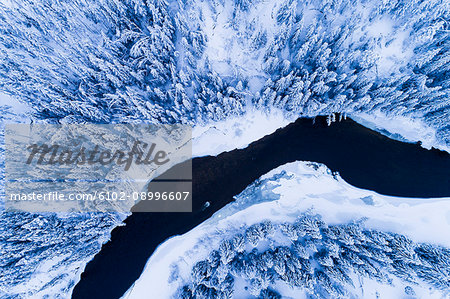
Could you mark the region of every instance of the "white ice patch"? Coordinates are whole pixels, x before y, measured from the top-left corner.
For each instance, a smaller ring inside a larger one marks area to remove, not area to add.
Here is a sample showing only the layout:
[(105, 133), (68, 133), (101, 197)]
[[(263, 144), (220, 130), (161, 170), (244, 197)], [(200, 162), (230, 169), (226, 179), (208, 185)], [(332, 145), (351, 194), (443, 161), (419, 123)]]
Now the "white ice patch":
[[(122, 298), (144, 298), (150, 293), (156, 298), (170, 298), (188, 279), (193, 265), (198, 261), (205, 258), (213, 248), (217, 248), (222, 239), (234, 234), (241, 226), (254, 224), (266, 219), (274, 222), (293, 222), (299, 214), (312, 208), (329, 224), (339, 224), (367, 217), (365, 228), (403, 234), (417, 242), (425, 242), (450, 247), (450, 198), (432, 199), (415, 199), (385, 196), (367, 190), (359, 189), (350, 185), (322, 164), (307, 162), (294, 162), (279, 167), (271, 171), (238, 195), (235, 201), (217, 212), (209, 219), (184, 235), (172, 237), (159, 246), (150, 258), (141, 276)], [(394, 286), (383, 285), (365, 278), (360, 280), (364, 287), (360, 289), (364, 298), (370, 297), (378, 293), (381, 299), (399, 295), (399, 282), (394, 281)], [(415, 290), (418, 297), (439, 298), (438, 292), (419, 286)], [(294, 298), (302, 298), (303, 294), (287, 288), (279, 291)]]

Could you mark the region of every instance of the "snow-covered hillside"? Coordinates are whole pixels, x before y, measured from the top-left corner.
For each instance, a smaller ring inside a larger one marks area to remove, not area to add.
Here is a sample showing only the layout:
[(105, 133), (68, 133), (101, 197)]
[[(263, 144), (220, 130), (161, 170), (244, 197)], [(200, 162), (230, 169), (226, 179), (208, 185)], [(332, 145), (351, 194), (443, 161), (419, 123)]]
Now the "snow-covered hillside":
[[(448, 234), (450, 227), (450, 198), (436, 199), (414, 199), (383, 196), (373, 192), (356, 188), (348, 184), (337, 175), (330, 172), (324, 165), (308, 162), (294, 162), (275, 169), (262, 177), (237, 196), (235, 202), (218, 211), (210, 219), (184, 235), (174, 237), (161, 244), (149, 260), (142, 275), (122, 298), (144, 298), (150, 289), (157, 298), (168, 298), (176, 295), (183, 285), (202, 280), (191, 276), (191, 272), (196, 263), (205, 259), (211, 261), (208, 256), (215, 248), (222, 254), (224, 240), (233, 239), (238, 233), (245, 237), (241, 252), (260, 254), (270, 249), (275, 250), (281, 246), (287, 248), (295, 245), (302, 236), (294, 234), (296, 228), (295, 224), (302, 215), (320, 216), (320, 221), (327, 224), (329, 229), (340, 227), (343, 231), (338, 240), (346, 234), (352, 241), (339, 248), (341, 255), (343, 250), (353, 250), (361, 254), (362, 250), (371, 247), (367, 244), (370, 232), (382, 235), (389, 234), (407, 242), (403, 249), (397, 249), (399, 254), (405, 254), (406, 249), (419, 252), (419, 248), (450, 247), (450, 238)], [(417, 280), (418, 286), (413, 280), (407, 281), (404, 275), (392, 270), (390, 263), (379, 265), (379, 271), (389, 273), (388, 278), (383, 283), (372, 277), (359, 274), (359, 278), (349, 271), (354, 287), (348, 285), (346, 291), (360, 298), (375, 298), (377, 294), (381, 298), (400, 298), (407, 295), (403, 292), (411, 287), (419, 298), (440, 298), (450, 290), (445, 281), (448, 277), (450, 268), (447, 263), (439, 266), (443, 287), (440, 291), (436, 282)], [(267, 236), (263, 233), (255, 235), (261, 238), (254, 240), (248, 230), (265, 221), (270, 221), (271, 226), (286, 226), (287, 237), (276, 230)], [(268, 285), (289, 298), (303, 298), (307, 285), (291, 288), (283, 281)], [(242, 278), (235, 279), (234, 290), (235, 298), (247, 298), (252, 286)], [(329, 236), (321, 228), (322, 236), (312, 238), (319, 249), (319, 244), (326, 250), (337, 247), (325, 242)], [(360, 225), (366, 237), (349, 237), (355, 225)], [(396, 242), (384, 236), (386, 244), (378, 240), (373, 246), (391, 245)], [(312, 230), (303, 229), (303, 236), (319, 232), (319, 226)], [(311, 263), (318, 263), (318, 256), (310, 257)], [(366, 255), (363, 259), (372, 262)], [(448, 250), (444, 249), (444, 254), (449, 254)], [(412, 269), (404, 271), (413, 273)], [(232, 260), (235, 255), (230, 254)], [(448, 257), (441, 262), (448, 261)]]

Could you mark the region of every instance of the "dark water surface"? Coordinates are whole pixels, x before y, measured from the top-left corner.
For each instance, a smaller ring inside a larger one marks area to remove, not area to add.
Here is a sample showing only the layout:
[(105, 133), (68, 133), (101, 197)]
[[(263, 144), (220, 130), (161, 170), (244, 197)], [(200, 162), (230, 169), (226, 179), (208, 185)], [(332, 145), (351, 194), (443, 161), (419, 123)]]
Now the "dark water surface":
[[(325, 117), (317, 117), (314, 122), (310, 119), (301, 119), (251, 144), (247, 148), (223, 153), (214, 158), (210, 156), (193, 159), (193, 213), (134, 213), (125, 220), (126, 225), (115, 228), (112, 232), (111, 240), (104, 245), (99, 253), (88, 263), (79, 283), (75, 287), (72, 298), (119, 298), (140, 276), (148, 259), (159, 244), (171, 236), (182, 234), (190, 230), (208, 218), (215, 212), (232, 201), (233, 196), (239, 193), (257, 178), (280, 165), (298, 160), (304, 160), (325, 163), (332, 171), (338, 171), (344, 180), (357, 187), (373, 190), (381, 194), (410, 197), (450, 197), (450, 154), (441, 151), (423, 149), (417, 144), (404, 143), (390, 139), (364, 127), (349, 119), (327, 126)], [(212, 204), (206, 209), (202, 209), (208, 200)], [(152, 298), (152, 290), (148, 289), (148, 298)]]

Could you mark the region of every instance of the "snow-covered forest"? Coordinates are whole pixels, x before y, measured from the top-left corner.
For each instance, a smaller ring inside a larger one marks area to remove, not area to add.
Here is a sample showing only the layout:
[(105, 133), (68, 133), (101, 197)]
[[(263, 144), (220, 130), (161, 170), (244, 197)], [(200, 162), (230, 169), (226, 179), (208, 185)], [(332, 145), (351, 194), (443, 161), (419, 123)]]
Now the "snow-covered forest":
[[(192, 269), (191, 282), (183, 287), (178, 294), (179, 298), (232, 298), (236, 294), (235, 283), (245, 285), (244, 291), (258, 298), (282, 298), (274, 288), (279, 280), (290, 288), (297, 289), (315, 298), (346, 298), (357, 295), (359, 284), (358, 277), (365, 277), (383, 284), (392, 285), (392, 276), (403, 279), (405, 295), (415, 296), (414, 287), (424, 288), (424, 284), (441, 291), (443, 296), (448, 296), (450, 289), (449, 279), (450, 271), (450, 250), (442, 247), (425, 244), (416, 244), (408, 238), (402, 235), (364, 229), (362, 221), (341, 225), (327, 225), (319, 215), (310, 212), (299, 216), (296, 222), (276, 224), (266, 221), (254, 224), (231, 238), (222, 242), (218, 248), (212, 251), (206, 259), (196, 263)], [(238, 297), (246, 297), (242, 293)]]
[(250, 107), (268, 110), (275, 106), (294, 116), (326, 114), (334, 112), (381, 111), (388, 115), (405, 115), (412, 118), (422, 118), (435, 129), (442, 143), (449, 143), (449, 63), (449, 4), (439, 0), (415, 1), (331, 1), (323, 0), (301, 1), (288, 0), (262, 1), (148, 1), (136, 0), (108, 1), (81, 0), (71, 1), (9, 0), (0, 4), (0, 89), (29, 103), (34, 108), (34, 117), (51, 121), (80, 122), (112, 122), (149, 121), (190, 123), (214, 119), (222, 119), (232, 114), (241, 114)]
[[(25, 121), (51, 123), (135, 123), (139, 122), (184, 123), (199, 126), (234, 119), (253, 111), (270, 114), (278, 110), (289, 120), (304, 116), (328, 115), (333, 122), (336, 114), (347, 115), (362, 113), (422, 122), (433, 135), (433, 146), (450, 146), (450, 7), (448, 1), (440, 0), (212, 0), (208, 1), (140, 0), (1, 0), (0, 8), (0, 123)], [(296, 229), (283, 231), (281, 224), (272, 224), (273, 232), (293, 240), (283, 244), (272, 244), (267, 253), (237, 250), (234, 243), (226, 241), (206, 260), (195, 266), (192, 278), (180, 292), (210, 296), (212, 287), (223, 286), (224, 296), (229, 296), (234, 281), (248, 285), (248, 293), (264, 298), (277, 298), (278, 291), (269, 282), (283, 281), (294, 286), (305, 282), (303, 289), (315, 295), (344, 294), (348, 285), (357, 284), (351, 273), (367, 275), (388, 284), (392, 277), (405, 281), (405, 294), (412, 297), (417, 281), (448, 293), (449, 270), (448, 249), (410, 240), (402, 234), (371, 230), (352, 224), (338, 226), (317, 221), (314, 229), (300, 232), (300, 236), (290, 235)], [(0, 216), (0, 298), (42, 298), (46, 296), (68, 298), (86, 264), (108, 239), (112, 229), (124, 220), (125, 214), (75, 214), (71, 215), (10, 213), (1, 211)], [(244, 231), (243, 248), (259, 241)], [(4, 168), (3, 146), (0, 146), (0, 173), (3, 190)], [(217, 154), (217, 148), (235, 148), (221, 145), (213, 149), (202, 147), (201, 154)], [(256, 264), (261, 258), (268, 258), (261, 270)], [(15, 103), (1, 100), (4, 94)], [(21, 105), (27, 107), (26, 118)], [(0, 207), (5, 196), (2, 189)], [(210, 279), (220, 279), (221, 285)], [(285, 225), (296, 227), (294, 222)]]

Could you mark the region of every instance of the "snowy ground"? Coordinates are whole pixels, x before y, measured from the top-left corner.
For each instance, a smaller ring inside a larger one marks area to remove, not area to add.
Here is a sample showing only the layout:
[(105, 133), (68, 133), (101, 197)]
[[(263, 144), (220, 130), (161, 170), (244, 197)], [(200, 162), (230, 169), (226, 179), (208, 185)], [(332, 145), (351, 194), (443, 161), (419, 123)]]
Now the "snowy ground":
[[(414, 199), (384, 196), (371, 191), (356, 188), (348, 184), (341, 178), (331, 173), (327, 167), (321, 164), (306, 162), (295, 162), (278, 167), (262, 177), (236, 197), (236, 201), (215, 213), (212, 217), (191, 231), (181, 236), (176, 236), (161, 244), (150, 258), (141, 276), (122, 298), (144, 298), (151, 289), (153, 297), (168, 298), (183, 284), (195, 262), (205, 258), (212, 248), (217, 248), (224, 236), (230, 235), (243, 226), (254, 224), (266, 219), (274, 222), (285, 222), (294, 221), (297, 215), (312, 208), (315, 212), (321, 215), (327, 224), (339, 224), (367, 217), (365, 228), (403, 234), (417, 242), (423, 242), (450, 247), (450, 241), (450, 198), (432, 199)], [(400, 298), (402, 291), (399, 281), (394, 281), (394, 286), (385, 286), (363, 278), (359, 296), (366, 298), (375, 298), (377, 293), (381, 298)], [(420, 298), (440, 298), (442, 294), (419, 286), (415, 291)], [(300, 299), (304, 294), (291, 291), (281, 286), (284, 295)]]
[(428, 126), (425, 122), (420, 119), (412, 119), (412, 118), (399, 115), (389, 116), (379, 111), (373, 111), (369, 113), (354, 113), (350, 114), (350, 117), (357, 122), (368, 128), (381, 133), (393, 139), (405, 142), (421, 142), (421, 146), (427, 149), (431, 149), (433, 147), (450, 153), (450, 147), (445, 144), (436, 137), (436, 130)]
[(267, 135), (271, 134), (280, 128), (284, 127), (296, 119), (287, 119), (280, 110), (274, 109), (268, 114), (257, 110), (248, 110), (243, 116), (237, 116), (221, 121), (202, 125), (198, 125), (193, 128), (193, 157), (199, 157), (209, 155), (217, 155), (223, 152), (247, 147), (252, 142), (258, 140)]

